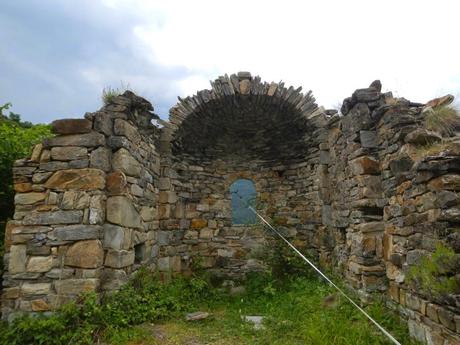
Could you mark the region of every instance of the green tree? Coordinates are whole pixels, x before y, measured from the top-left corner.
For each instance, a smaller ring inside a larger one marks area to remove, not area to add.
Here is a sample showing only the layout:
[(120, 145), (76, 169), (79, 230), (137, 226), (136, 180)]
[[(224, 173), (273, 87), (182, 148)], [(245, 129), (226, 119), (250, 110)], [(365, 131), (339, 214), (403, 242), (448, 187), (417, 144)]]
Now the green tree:
[(12, 217), (14, 210), (14, 196), (12, 168), (15, 160), (27, 157), (31, 152), (33, 145), (50, 136), (51, 134), (50, 126), (41, 124), (34, 125), (29, 122), (22, 122), (19, 115), (10, 111), (8, 117), (3, 112), (11, 107), (11, 103), (7, 103), (0, 107), (0, 257), (3, 253), (4, 229), (7, 219)]

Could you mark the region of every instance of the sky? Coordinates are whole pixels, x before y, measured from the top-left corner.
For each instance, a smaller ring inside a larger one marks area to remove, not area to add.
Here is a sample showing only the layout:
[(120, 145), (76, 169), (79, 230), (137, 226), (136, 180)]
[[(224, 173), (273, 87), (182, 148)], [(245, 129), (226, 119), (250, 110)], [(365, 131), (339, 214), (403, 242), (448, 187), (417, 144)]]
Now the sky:
[(0, 104), (12, 102), (11, 110), (33, 123), (47, 123), (60, 118), (78, 118), (101, 107), (101, 95), (104, 88), (129, 88), (153, 103), (156, 113), (167, 120), (169, 109), (177, 102), (177, 96), (184, 97), (211, 86), (209, 82), (220, 75), (248, 71), (268, 82), (282, 80), (289, 86), (302, 86), (304, 91), (312, 90), (319, 105), (333, 109), (356, 89), (366, 87), (375, 79), (380, 79), (384, 90), (416, 102), (423, 102), (450, 93), (460, 98), (460, 27), (458, 23), (460, 0), (427, 1), (423, 0), (346, 0), (221, 1), (182, 0), (0, 0)]

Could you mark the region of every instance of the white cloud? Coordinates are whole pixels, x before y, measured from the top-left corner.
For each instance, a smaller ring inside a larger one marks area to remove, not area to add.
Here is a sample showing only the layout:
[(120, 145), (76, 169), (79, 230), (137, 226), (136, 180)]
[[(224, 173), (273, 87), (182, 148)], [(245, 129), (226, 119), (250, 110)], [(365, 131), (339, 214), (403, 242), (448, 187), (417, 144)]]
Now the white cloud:
[(358, 88), (365, 87), (375, 79), (381, 79), (384, 89), (412, 100), (422, 102), (445, 93), (460, 94), (460, 51), (457, 19), (460, 8), (459, 0), (404, 0), (389, 0), (382, 2), (363, 0), (307, 0), (250, 0), (214, 1), (208, 0), (116, 0), (82, 0), (78, 8), (63, 1), (57, 5), (53, 0), (35, 0), (27, 5), (11, 0), (0, 16), (0, 35), (9, 51), (1, 58), (0, 71), (8, 88), (2, 89), (6, 101), (13, 101), (16, 110), (32, 121), (48, 120), (94, 110), (100, 103), (100, 91), (107, 86), (118, 87), (122, 81), (154, 103), (159, 114), (165, 117), (178, 96), (185, 97), (210, 86), (209, 81), (220, 75), (248, 71), (266, 81), (283, 81), (287, 84), (313, 91), (318, 103), (327, 107), (334, 106)]
[[(267, 80), (284, 80), (290, 84), (312, 88), (320, 103), (330, 106), (350, 94), (355, 88), (367, 86), (373, 79), (380, 78), (387, 89), (393, 89), (400, 95), (423, 101), (446, 92), (453, 92), (460, 89), (460, 56), (457, 41), (457, 17), (460, 7), (457, 1), (399, 1), (393, 0), (384, 2), (368, 1), (237, 1), (164, 1), (160, 2), (138, 1), (139, 11), (145, 13), (144, 23), (135, 27), (134, 34), (148, 49), (153, 62), (167, 66), (184, 66), (194, 74), (179, 82), (179, 91), (192, 93), (203, 86), (203, 80), (216, 77), (220, 74), (248, 70)], [(164, 25), (159, 27), (145, 18), (155, 11), (163, 14)]]

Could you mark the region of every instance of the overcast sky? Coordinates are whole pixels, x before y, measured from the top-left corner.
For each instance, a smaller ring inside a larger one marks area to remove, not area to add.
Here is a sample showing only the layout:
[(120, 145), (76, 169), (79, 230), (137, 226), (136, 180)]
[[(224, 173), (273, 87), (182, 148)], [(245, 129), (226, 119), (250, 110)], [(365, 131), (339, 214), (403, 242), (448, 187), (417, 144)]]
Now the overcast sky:
[(209, 87), (209, 81), (223, 74), (247, 70), (267, 81), (284, 81), (287, 85), (302, 86), (305, 91), (312, 90), (319, 105), (334, 107), (357, 88), (366, 87), (375, 79), (381, 79), (384, 89), (417, 102), (424, 102), (447, 93), (460, 97), (460, 0), (416, 1), (407, 0), (363, 1), (344, 0), (296, 1), (213, 0), (207, 1), (95, 0), (0, 0), (0, 103), (13, 102), (13, 112), (21, 113), (23, 119), (38, 123), (66, 117), (82, 117), (85, 112), (97, 110), (101, 105), (102, 88), (109, 86), (116, 88), (126, 85), (153, 103), (157, 114), (167, 119), (169, 108), (175, 104), (178, 96), (186, 96)]

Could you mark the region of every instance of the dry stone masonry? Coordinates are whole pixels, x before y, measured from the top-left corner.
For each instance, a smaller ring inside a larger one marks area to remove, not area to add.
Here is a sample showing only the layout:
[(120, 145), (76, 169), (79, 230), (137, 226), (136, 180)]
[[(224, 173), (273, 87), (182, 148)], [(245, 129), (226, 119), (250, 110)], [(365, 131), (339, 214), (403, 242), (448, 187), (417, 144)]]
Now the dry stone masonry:
[[(150, 103), (128, 91), (114, 98), (97, 112), (85, 114), (84, 119), (66, 119), (53, 122), (54, 137), (36, 146), (30, 158), (17, 161), (14, 169), (16, 197), (14, 219), (7, 224), (6, 235), (5, 272), (3, 278), (2, 317), (9, 320), (21, 313), (51, 312), (84, 291), (104, 292), (117, 289), (142, 264), (166, 274), (188, 274), (198, 264), (219, 277), (237, 279), (262, 267), (253, 254), (269, 240), (261, 225), (232, 225), (230, 185), (238, 179), (250, 179), (256, 186), (258, 211), (275, 222), (296, 245), (315, 257), (323, 267), (330, 267), (343, 276), (365, 302), (378, 293), (408, 321), (411, 334), (423, 342), (442, 345), (460, 344), (460, 295), (455, 291), (442, 298), (432, 297), (410, 283), (407, 276), (411, 267), (435, 250), (440, 242), (460, 254), (460, 197), (460, 138), (451, 138), (442, 153), (420, 157), (420, 147), (441, 140), (439, 134), (427, 131), (423, 125), (425, 106), (381, 92), (381, 84), (377, 80), (368, 88), (356, 90), (351, 97), (344, 100), (340, 114), (317, 106), (311, 92), (301, 94), (301, 88), (285, 87), (283, 83), (265, 83), (246, 72), (220, 77), (212, 83), (212, 88), (183, 99), (171, 109), (169, 121), (163, 121), (156, 116)], [(454, 275), (460, 271), (456, 265), (450, 268)]]

